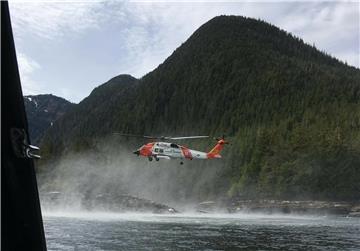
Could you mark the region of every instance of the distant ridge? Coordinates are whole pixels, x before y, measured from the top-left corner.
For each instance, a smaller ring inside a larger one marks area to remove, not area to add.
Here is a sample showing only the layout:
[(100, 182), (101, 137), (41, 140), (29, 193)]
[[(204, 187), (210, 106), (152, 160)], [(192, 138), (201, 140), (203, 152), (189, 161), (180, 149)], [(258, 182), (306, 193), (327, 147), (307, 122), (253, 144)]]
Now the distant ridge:
[(51, 94), (42, 94), (40, 95), (30, 95), (24, 96), (24, 102), (27, 115), (28, 119), (29, 129), (30, 138), (32, 143), (38, 144), (46, 130), (58, 119), (75, 105), (66, 100), (60, 97), (55, 96)]

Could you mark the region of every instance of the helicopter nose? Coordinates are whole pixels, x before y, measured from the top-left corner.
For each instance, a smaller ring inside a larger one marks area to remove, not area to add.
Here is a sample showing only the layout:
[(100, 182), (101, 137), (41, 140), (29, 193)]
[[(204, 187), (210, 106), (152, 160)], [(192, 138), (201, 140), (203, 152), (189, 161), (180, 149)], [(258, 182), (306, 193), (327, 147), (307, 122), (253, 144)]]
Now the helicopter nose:
[(139, 155), (140, 154), (140, 150), (137, 150), (133, 152), (134, 154)]

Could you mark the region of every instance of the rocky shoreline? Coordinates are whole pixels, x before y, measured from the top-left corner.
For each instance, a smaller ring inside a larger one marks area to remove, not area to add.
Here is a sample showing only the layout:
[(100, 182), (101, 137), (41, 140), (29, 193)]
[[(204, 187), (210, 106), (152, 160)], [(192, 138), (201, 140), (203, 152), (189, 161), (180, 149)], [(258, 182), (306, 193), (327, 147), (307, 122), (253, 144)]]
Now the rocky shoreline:
[[(231, 199), (233, 200), (211, 201), (204, 201), (195, 205), (195, 211), (199, 213), (209, 213), (224, 212), (232, 214), (235, 213), (258, 213), (273, 214), (277, 213), (288, 214), (331, 215), (337, 215), (355, 217), (360, 217), (360, 201), (353, 202), (337, 201), (301, 200), (267, 200), (265, 199), (253, 200)], [(106, 194), (97, 194), (96, 196), (86, 197), (82, 197), (80, 201), (80, 207), (86, 210), (101, 210), (119, 212), (148, 212), (162, 214), (182, 213), (181, 211), (167, 205), (143, 198), (137, 197), (127, 194), (116, 195)], [(41, 195), (42, 206), (49, 208), (56, 208), (63, 205), (68, 205), (70, 200), (68, 196), (59, 192), (49, 192)]]
[[(292, 201), (286, 200), (233, 200), (225, 203), (227, 212), (232, 213), (242, 212), (255, 213), (266, 213), (270, 214), (275, 213), (280, 213), (291, 214), (289, 213), (302, 214), (327, 215), (338, 215), (356, 217), (360, 217), (360, 202), (328, 201), (304, 200), (301, 201), (297, 200)], [(206, 213), (216, 211), (221, 208), (220, 204), (212, 201), (199, 203), (196, 211)]]
[[(89, 211), (101, 211), (124, 212), (147, 212), (159, 214), (166, 214), (179, 213), (175, 208), (143, 198), (133, 196), (126, 194), (121, 194), (116, 196), (109, 194), (98, 194), (94, 196), (88, 197), (76, 196), (81, 199), (79, 199), (76, 204), (80, 208)], [(55, 209), (62, 208), (66, 207), (71, 208), (74, 195), (69, 196), (60, 192), (49, 192), (47, 193), (41, 194), (41, 201), (42, 207), (50, 210)]]

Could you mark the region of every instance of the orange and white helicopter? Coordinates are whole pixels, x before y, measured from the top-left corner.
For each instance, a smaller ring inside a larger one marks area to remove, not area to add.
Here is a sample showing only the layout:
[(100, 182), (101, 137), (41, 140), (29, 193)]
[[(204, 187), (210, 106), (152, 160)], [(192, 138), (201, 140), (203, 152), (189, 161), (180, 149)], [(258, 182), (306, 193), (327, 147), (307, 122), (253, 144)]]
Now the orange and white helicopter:
[[(147, 143), (143, 145), (135, 151), (133, 153), (139, 156), (147, 157), (149, 161), (155, 160), (158, 161), (161, 159), (170, 159), (177, 158), (181, 159), (180, 165), (182, 165), (184, 159), (192, 160), (193, 159), (216, 159), (221, 158), (220, 152), (223, 148), (225, 144), (229, 144), (229, 142), (225, 141), (224, 136), (221, 138), (216, 138), (217, 144), (208, 152), (203, 152), (191, 149), (181, 145), (173, 143), (156, 141)], [(210, 136), (198, 136), (176, 137), (170, 137), (164, 136), (158, 137), (137, 135), (131, 134), (120, 134), (121, 136), (132, 137), (139, 137), (148, 139), (153, 140), (179, 140), (198, 139), (207, 138)]]

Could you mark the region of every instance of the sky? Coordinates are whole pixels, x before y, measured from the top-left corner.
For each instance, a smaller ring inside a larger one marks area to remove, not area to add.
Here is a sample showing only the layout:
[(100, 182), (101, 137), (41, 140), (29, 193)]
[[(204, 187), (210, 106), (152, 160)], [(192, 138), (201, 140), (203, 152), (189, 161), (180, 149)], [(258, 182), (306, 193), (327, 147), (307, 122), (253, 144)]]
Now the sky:
[(138, 78), (153, 70), (168, 57), (178, 47), (187, 40), (196, 29), (209, 20), (218, 15), (238, 15), (262, 19), (301, 38), (306, 42), (355, 67), (360, 68), (360, 1), (330, 1), (324, 2), (307, 0), (302, 2), (286, 1), (279, 2), (231, 1), (154, 1), (90, 1), (72, 0), (48, 1), (26, 1), (10, 0), (10, 12), (20, 73), (24, 95), (32, 95), (50, 93), (77, 103), (90, 94), (94, 88), (120, 74), (130, 74)]

